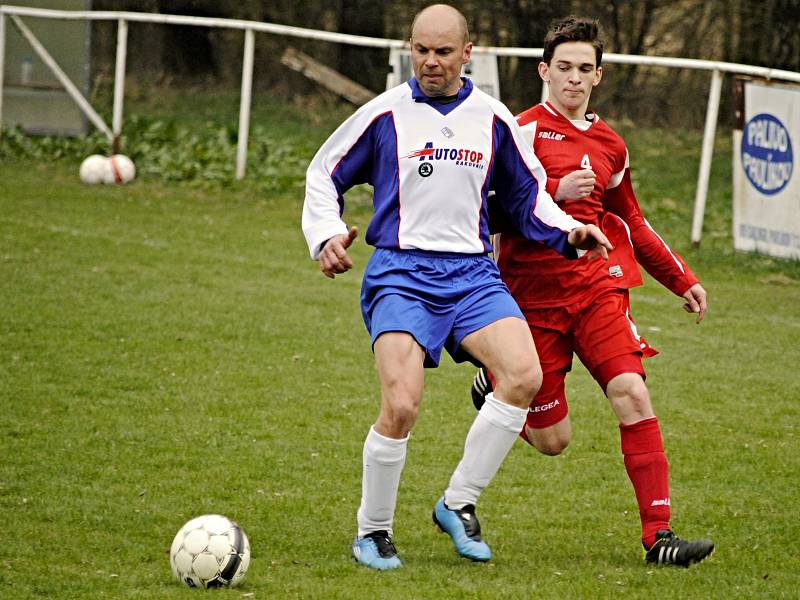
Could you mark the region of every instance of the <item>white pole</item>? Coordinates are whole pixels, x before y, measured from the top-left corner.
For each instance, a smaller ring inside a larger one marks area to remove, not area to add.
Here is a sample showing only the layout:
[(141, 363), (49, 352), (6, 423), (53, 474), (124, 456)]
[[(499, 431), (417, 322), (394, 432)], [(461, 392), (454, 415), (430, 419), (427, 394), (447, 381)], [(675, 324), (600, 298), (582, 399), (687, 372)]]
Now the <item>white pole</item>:
[(254, 49), (254, 31), (250, 29), (245, 29), (245, 37), (240, 104), (239, 127), (237, 151), (236, 178), (243, 179), (245, 174), (248, 142), (251, 99)]
[(691, 238), (693, 245), (699, 245), (701, 236), (711, 167), (720, 99), (722, 76), (719, 70), (713, 69), (707, 108), (701, 157), (695, 201)]
[(35, 36), (21, 20), (18, 16), (12, 15), (11, 17), (12, 21), (30, 44), (32, 48), (58, 79), (64, 88), (94, 125), (103, 132), (110, 141), (113, 139), (113, 134), (103, 120), (97, 113), (48, 52)]
[(118, 153), (122, 126), (126, 62), (128, 25), (126, 20), (119, 18), (118, 25), (116, 56), (114, 91), (112, 124), (113, 136), (113, 144), (112, 153)]
[(5, 64), (5, 33), (6, 19), (4, 14), (0, 13), (0, 135), (2, 135), (2, 115), (3, 93), (3, 87), (4, 83), (3, 80)]

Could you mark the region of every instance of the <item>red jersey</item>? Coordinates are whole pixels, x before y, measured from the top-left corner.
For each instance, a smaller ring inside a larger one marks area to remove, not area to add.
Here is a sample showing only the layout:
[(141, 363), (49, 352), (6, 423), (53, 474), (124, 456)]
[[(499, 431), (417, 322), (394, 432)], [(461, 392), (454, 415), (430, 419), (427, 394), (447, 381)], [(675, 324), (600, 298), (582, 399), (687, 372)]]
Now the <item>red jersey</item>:
[(579, 169), (592, 169), (596, 177), (594, 189), (590, 195), (581, 199), (558, 201), (560, 208), (583, 223), (599, 225), (614, 247), (607, 260), (583, 258), (569, 261), (543, 244), (526, 240), (518, 233), (501, 226), (502, 234), (495, 241), (498, 265), (503, 279), (521, 308), (530, 309), (569, 305), (608, 288), (628, 289), (643, 284), (637, 262), (663, 285), (679, 296), (699, 281), (684, 262), (649, 225), (640, 210), (631, 185), (627, 149), (621, 137), (596, 115), (591, 115), (591, 124), (584, 132), (549, 104), (545, 102), (518, 114), (517, 119), (547, 173), (547, 191), (554, 197), (561, 177)]

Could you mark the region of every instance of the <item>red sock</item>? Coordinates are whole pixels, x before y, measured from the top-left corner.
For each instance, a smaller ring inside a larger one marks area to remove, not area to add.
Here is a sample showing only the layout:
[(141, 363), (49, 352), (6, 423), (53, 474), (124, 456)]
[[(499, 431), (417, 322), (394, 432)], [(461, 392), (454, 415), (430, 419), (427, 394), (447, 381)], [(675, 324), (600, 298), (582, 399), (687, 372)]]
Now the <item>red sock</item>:
[(669, 467), (664, 451), (662, 439), (657, 417), (653, 417), (628, 425), (620, 424), (621, 445), (626, 470), (633, 485), (638, 504), (642, 528), (642, 541), (648, 549), (655, 541), (655, 534), (658, 529), (670, 529)]

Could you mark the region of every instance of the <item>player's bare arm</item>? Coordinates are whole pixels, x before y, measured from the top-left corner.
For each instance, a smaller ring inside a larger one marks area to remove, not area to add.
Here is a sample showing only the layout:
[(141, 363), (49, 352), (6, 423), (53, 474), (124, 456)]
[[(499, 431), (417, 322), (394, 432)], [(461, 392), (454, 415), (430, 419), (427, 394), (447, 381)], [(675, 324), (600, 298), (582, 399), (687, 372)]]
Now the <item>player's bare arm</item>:
[(593, 190), (596, 180), (595, 173), (590, 169), (583, 169), (573, 171), (561, 178), (554, 198), (557, 202), (569, 199), (581, 199), (590, 195)]
[(319, 259), (320, 269), (325, 276), (334, 279), (335, 275), (344, 273), (352, 268), (353, 264), (347, 252), (347, 249), (358, 235), (358, 231), (357, 227), (351, 227), (347, 234), (338, 235), (331, 238), (324, 245), (319, 255)]
[(568, 242), (576, 248), (588, 251), (591, 258), (599, 256), (605, 260), (608, 260), (608, 251), (613, 250), (613, 247), (607, 238), (597, 226), (591, 224), (573, 229), (568, 236)]
[(683, 307), (689, 313), (696, 314), (696, 323), (698, 324), (703, 320), (707, 307), (707, 294), (706, 292), (699, 282), (692, 286), (683, 294), (683, 298), (687, 301)]

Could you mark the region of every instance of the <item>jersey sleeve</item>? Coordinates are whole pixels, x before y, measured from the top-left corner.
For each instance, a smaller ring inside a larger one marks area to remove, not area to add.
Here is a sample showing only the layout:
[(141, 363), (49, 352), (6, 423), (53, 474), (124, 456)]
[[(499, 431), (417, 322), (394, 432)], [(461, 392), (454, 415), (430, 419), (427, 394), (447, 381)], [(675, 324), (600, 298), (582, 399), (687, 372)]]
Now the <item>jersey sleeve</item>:
[(679, 296), (686, 292), (690, 287), (699, 281), (680, 256), (672, 250), (650, 225), (643, 215), (636, 199), (631, 182), (628, 159), (626, 150), (626, 159), (622, 170), (612, 176), (604, 197), (604, 209), (621, 217), (629, 228), (631, 241), (637, 262), (643, 266), (647, 272), (668, 289)]
[(560, 182), (560, 178), (547, 177), (546, 185), (545, 189), (554, 199)]
[[(344, 193), (355, 185), (368, 182), (374, 158), (374, 134), (383, 117), (391, 117), (391, 112), (381, 112), (373, 110), (359, 110), (346, 120), (323, 144), (310, 163), (306, 175), (306, 192), (302, 215), (302, 227), (312, 259), (318, 259), (322, 245), (333, 236), (347, 233), (347, 227), (341, 216), (344, 210)], [(369, 103), (361, 109), (368, 109)]]
[[(535, 143), (538, 121), (530, 118), (534, 110), (530, 110), (523, 113), (517, 117), (517, 122), (520, 126), (520, 130), (524, 141), (530, 148), (535, 148)], [(554, 198), (557, 190), (560, 179), (547, 176), (545, 188), (548, 193)]]
[(494, 152), (490, 188), (496, 192), (496, 197), (509, 221), (527, 239), (544, 243), (568, 258), (577, 258), (578, 254), (575, 248), (568, 243), (567, 236), (571, 230), (582, 225), (559, 208), (545, 189), (546, 173), (533, 151), (532, 147), (524, 138), (517, 123), (511, 118), (508, 123), (496, 115), (493, 127)]

